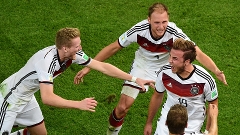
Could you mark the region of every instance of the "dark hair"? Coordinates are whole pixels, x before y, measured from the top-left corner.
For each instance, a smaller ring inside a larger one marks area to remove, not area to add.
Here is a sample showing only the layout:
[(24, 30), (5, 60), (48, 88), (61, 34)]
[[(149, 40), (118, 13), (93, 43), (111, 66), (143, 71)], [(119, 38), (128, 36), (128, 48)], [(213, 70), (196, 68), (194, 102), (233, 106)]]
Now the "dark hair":
[(197, 55), (196, 53), (196, 49), (194, 43), (190, 41), (182, 39), (183, 38), (179, 38), (174, 41), (172, 49), (179, 50), (180, 50), (184, 52), (183, 58), (185, 59), (183, 60), (187, 60), (190, 59), (190, 63), (191, 63), (195, 60)]
[(183, 134), (186, 126), (187, 126), (188, 116), (187, 110), (185, 106), (178, 104), (176, 104), (172, 106), (169, 111), (167, 115), (166, 126), (167, 124), (170, 133), (175, 134)]

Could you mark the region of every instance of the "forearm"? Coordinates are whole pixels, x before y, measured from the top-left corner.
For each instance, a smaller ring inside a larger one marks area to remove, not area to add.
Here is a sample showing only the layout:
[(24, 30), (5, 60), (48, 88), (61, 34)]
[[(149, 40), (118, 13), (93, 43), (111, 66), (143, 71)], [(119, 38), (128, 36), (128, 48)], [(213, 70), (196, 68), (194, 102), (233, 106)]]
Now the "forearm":
[(105, 47), (94, 57), (94, 59), (100, 61), (104, 61), (113, 55), (122, 48), (120, 46), (118, 43), (118, 40)]
[(50, 96), (52, 98), (42, 98), (43, 103), (47, 105), (56, 107), (61, 108), (69, 108), (76, 109), (79, 107), (77, 106), (79, 101), (67, 100), (57, 95), (53, 94)]
[(132, 77), (131, 75), (127, 73), (112, 65), (107, 63), (103, 63), (103, 67), (104, 71), (103, 69), (101, 72), (109, 76), (125, 80), (131, 81)]
[(221, 72), (212, 59), (204, 53), (198, 53), (196, 59), (197, 57), (197, 59), (202, 65), (215, 74), (220, 74)]
[(149, 104), (148, 115), (146, 124), (152, 124), (152, 122), (162, 102), (163, 97), (163, 93), (159, 95), (160, 94), (155, 91), (153, 95)]
[(209, 129), (209, 135), (218, 135), (218, 130), (217, 121), (217, 117), (215, 118), (211, 118), (211, 125)]

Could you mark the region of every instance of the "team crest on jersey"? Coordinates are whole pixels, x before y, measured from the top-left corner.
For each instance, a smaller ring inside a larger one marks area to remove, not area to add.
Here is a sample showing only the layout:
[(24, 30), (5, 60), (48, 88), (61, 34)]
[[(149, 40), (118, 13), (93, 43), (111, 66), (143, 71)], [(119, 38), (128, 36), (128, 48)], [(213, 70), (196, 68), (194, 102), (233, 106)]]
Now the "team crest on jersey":
[(191, 94), (195, 96), (196, 95), (199, 93), (199, 87), (198, 89), (197, 85), (192, 85), (192, 87), (190, 91)]

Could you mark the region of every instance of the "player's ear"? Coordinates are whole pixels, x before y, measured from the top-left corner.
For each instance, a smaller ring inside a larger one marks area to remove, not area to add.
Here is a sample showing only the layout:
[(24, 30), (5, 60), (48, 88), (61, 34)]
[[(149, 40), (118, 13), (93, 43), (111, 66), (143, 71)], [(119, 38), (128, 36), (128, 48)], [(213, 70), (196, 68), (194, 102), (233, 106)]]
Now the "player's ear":
[(64, 52), (67, 52), (67, 48), (68, 47), (64, 46), (63, 47)]
[(150, 24), (150, 17), (148, 17), (148, 21)]
[(191, 64), (190, 61), (190, 59), (188, 59), (184, 61), (184, 64), (185, 66)]

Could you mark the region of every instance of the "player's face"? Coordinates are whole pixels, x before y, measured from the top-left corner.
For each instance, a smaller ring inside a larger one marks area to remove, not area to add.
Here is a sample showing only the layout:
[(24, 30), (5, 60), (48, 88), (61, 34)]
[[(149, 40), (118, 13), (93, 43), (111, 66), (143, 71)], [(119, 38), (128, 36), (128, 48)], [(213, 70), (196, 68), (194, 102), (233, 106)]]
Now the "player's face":
[(81, 44), (81, 42), (80, 37), (75, 37), (77, 38), (72, 39), (72, 46), (69, 48), (67, 48), (66, 57), (69, 59), (75, 60), (76, 58), (76, 53), (82, 49)]
[(170, 63), (172, 67), (171, 68), (173, 73), (180, 74), (184, 72), (185, 68), (185, 63), (183, 57), (184, 52), (183, 52), (179, 50), (177, 50), (171, 49), (170, 53), (169, 62)]
[(157, 39), (162, 37), (164, 34), (166, 30), (168, 24), (169, 18), (169, 17), (166, 11), (162, 13), (158, 12), (159, 11), (155, 11), (150, 15), (152, 16), (148, 17), (148, 21), (151, 26), (151, 32), (153, 36), (153, 37)]

